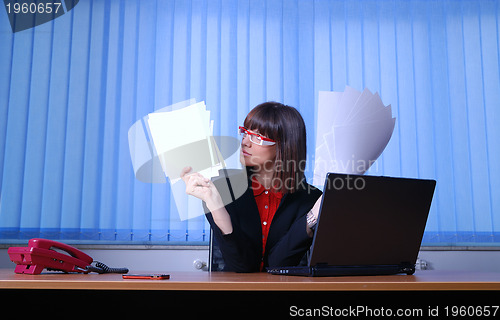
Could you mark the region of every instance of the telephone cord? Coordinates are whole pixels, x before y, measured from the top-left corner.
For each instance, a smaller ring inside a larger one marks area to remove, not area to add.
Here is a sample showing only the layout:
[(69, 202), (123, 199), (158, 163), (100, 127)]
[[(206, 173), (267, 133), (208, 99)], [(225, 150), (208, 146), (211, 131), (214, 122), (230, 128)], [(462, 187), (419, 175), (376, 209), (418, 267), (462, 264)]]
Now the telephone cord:
[(91, 272), (95, 272), (100, 274), (107, 273), (128, 273), (128, 268), (112, 268), (101, 262), (97, 261), (93, 261), (91, 265), (87, 266), (86, 269)]

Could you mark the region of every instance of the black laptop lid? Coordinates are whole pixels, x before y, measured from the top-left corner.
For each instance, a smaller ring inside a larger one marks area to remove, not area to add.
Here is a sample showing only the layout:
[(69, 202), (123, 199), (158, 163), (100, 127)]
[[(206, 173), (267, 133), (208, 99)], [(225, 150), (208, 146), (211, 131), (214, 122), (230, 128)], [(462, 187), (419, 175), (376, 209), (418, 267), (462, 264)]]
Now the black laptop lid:
[(398, 265), (402, 263), (415, 263), (417, 258), (435, 187), (435, 180), (429, 180), (372, 176), (363, 176), (329, 173), (326, 178), (324, 191), (317, 228), (314, 236), (312, 250), (309, 261), (309, 266), (314, 266), (318, 264), (325, 264), (336, 266), (380, 265)]

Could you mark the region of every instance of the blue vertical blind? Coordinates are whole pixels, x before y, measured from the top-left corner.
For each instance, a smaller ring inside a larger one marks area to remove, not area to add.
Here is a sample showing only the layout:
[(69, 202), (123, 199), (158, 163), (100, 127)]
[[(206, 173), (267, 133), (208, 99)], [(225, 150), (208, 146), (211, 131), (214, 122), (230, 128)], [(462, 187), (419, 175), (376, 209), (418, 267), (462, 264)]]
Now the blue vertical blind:
[(194, 243), (207, 241), (208, 226), (203, 217), (185, 221), (179, 221), (168, 184), (146, 184), (135, 180), (127, 143), (127, 131), (134, 122), (148, 113), (173, 103), (192, 98), (205, 102), (215, 121), (215, 134), (235, 136), (236, 129), (253, 106), (264, 101), (275, 100), (297, 107), (304, 117), (308, 130), (308, 152), (307, 177), (312, 180), (318, 91), (343, 91), (346, 85), (378, 91), (385, 104), (391, 104), (397, 121), (393, 136), (385, 151), (368, 173), (394, 176), (432, 178), (438, 182), (423, 245), (500, 245), (500, 138), (499, 3), (493, 0), (471, 1), (273, 1), (259, 0), (127, 1), (81, 0), (74, 9), (57, 19), (28, 30), (12, 33), (7, 16), (0, 13), (0, 237), (6, 241), (38, 236), (55, 239), (146, 243), (157, 242)]

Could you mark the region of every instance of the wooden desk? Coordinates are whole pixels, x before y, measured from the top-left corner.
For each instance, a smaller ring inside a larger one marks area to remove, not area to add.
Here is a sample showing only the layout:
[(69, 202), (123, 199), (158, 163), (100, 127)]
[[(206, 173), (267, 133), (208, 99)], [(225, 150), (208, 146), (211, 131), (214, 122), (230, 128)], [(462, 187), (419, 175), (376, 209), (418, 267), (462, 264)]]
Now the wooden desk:
[(345, 315), (368, 318), (387, 316), (396, 319), (409, 315), (420, 318), (430, 315), (434, 317), (452, 315), (453, 311), (480, 312), (500, 315), (500, 273), (485, 273), (422, 271), (412, 276), (403, 275), (352, 277), (325, 277), (317, 278), (271, 275), (264, 273), (247, 274), (195, 272), (171, 272), (170, 280), (123, 280), (120, 274), (75, 274), (47, 273), (39, 275), (14, 274), (13, 269), (0, 269), (0, 304), (13, 310), (25, 311), (38, 318), (43, 314), (53, 316), (57, 306), (83, 306), (79, 312), (83, 315), (97, 314), (102, 316), (104, 311), (114, 318), (128, 317), (135, 312), (157, 311), (187, 314), (191, 318), (204, 318), (208, 315), (230, 315), (234, 317), (281, 319), (311, 314), (331, 317)]
[(271, 275), (264, 273), (241, 274), (233, 273), (183, 272), (172, 272), (170, 280), (123, 280), (120, 274), (76, 274), (46, 273), (38, 275), (15, 274), (12, 269), (0, 269), (0, 289), (38, 289), (89, 290), (155, 290), (178, 291), (321, 291), (420, 291), (424, 290), (471, 291), (500, 290), (500, 273), (447, 272), (441, 271), (418, 271), (412, 276), (403, 275), (381, 276), (346, 277), (319, 277), (315, 278), (307, 277)]

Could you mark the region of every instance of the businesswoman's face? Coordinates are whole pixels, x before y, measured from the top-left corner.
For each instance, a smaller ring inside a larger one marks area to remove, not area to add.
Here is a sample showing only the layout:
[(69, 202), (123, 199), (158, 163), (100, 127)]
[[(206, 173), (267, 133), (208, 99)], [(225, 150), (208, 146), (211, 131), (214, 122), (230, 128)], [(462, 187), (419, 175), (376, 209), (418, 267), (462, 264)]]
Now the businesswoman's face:
[(241, 149), (240, 160), (243, 165), (253, 167), (257, 169), (265, 169), (272, 170), (276, 156), (276, 144), (272, 145), (266, 144), (259, 145), (259, 144), (251, 141), (256, 141), (266, 137), (259, 134), (258, 130), (240, 129), (242, 132)]
[(306, 159), (306, 135), (305, 124), (301, 115), (295, 108), (275, 102), (265, 102), (252, 109), (246, 117), (240, 131), (242, 135), (241, 146), (241, 163), (248, 167), (252, 167), (253, 172), (272, 174), (273, 185), (283, 193), (294, 192), (304, 178), (304, 174)]

